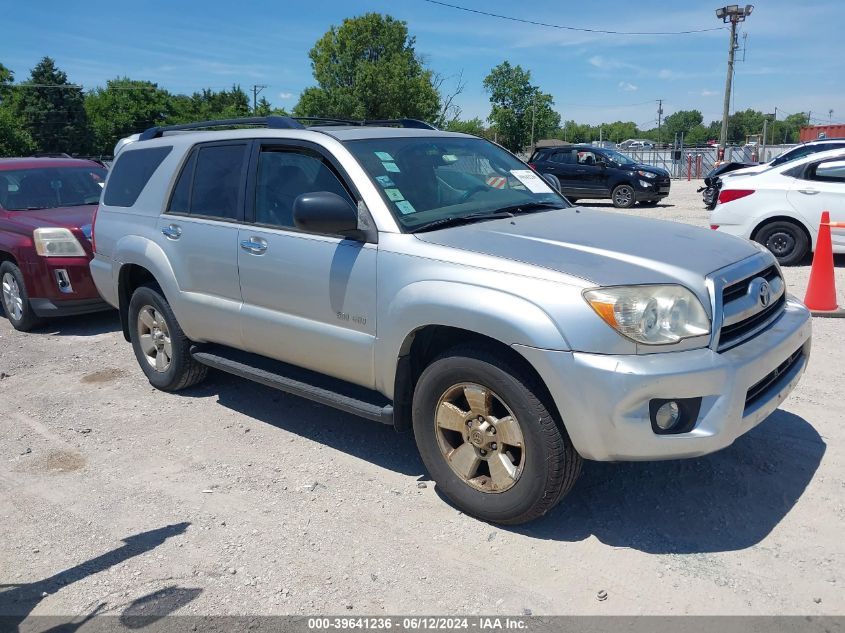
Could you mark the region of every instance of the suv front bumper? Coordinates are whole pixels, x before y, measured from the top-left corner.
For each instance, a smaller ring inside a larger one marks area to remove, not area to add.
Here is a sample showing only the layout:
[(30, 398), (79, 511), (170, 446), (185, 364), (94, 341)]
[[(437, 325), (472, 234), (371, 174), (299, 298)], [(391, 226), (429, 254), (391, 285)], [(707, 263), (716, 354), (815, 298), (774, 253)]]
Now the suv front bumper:
[[(811, 344), (811, 324), (809, 311), (799, 301), (789, 298), (782, 316), (763, 333), (734, 348), (720, 354), (709, 348), (686, 351), (624, 356), (552, 351), (518, 345), (513, 347), (532, 363), (549, 389), (575, 448), (585, 458), (603, 461), (656, 460), (701, 456), (724, 448), (769, 416), (796, 386), (807, 365)], [(649, 400), (654, 399), (703, 398), (695, 428), (686, 433), (661, 435), (653, 433), (649, 413)], [(751, 402), (745, 403), (749, 389), (767, 378), (799, 349), (803, 352)]]

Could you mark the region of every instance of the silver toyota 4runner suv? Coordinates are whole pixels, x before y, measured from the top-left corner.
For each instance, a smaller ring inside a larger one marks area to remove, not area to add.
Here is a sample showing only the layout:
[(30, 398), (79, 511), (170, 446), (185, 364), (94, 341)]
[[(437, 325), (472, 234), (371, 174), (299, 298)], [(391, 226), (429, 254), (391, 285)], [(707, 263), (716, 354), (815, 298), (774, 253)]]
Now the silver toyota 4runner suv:
[(489, 521), (518, 524), (547, 513), (573, 486), (584, 460), (656, 460), (699, 456), (726, 447), (773, 412), (795, 386), (809, 361), (811, 318), (803, 304), (786, 294), (781, 272), (771, 253), (749, 241), (682, 224), (649, 220), (574, 207), (545, 179), (495, 143), (464, 134), (442, 132), (413, 120), (364, 122), (267, 118), (153, 128), (121, 142), (95, 221), (92, 272), (101, 295), (120, 310), (124, 334), (151, 384), (169, 392), (198, 384), (212, 367), (402, 429), (412, 428), (423, 462), (440, 489), (463, 511)]

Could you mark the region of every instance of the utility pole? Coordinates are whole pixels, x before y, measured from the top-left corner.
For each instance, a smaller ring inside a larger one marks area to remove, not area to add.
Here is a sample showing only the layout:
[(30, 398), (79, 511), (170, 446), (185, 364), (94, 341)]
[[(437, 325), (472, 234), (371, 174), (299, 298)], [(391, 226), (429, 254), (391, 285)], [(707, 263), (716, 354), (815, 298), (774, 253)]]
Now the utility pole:
[(730, 36), (728, 54), (728, 63), (723, 108), (723, 114), (718, 155), (718, 160), (724, 160), (725, 150), (727, 144), (728, 122), (729, 117), (735, 52), (737, 47), (736, 36), (737, 23), (745, 21), (746, 17), (752, 13), (753, 5), (748, 4), (744, 8), (737, 5), (730, 5), (716, 10), (716, 17), (722, 19), (724, 23), (730, 23)]
[(253, 99), (253, 114), (256, 114), (257, 110), (257, 97), (264, 89), (268, 87), (267, 85), (252, 85)]
[(760, 154), (757, 161), (761, 163), (765, 162), (765, 154), (767, 139), (768, 118), (769, 114), (764, 116), (762, 135), (762, 141), (760, 149)]
[(658, 116), (658, 149), (661, 141), (661, 127), (663, 111), (662, 104), (662, 99), (658, 99), (658, 108), (657, 112)]
[(531, 148), (533, 152), (534, 146), (535, 125), (536, 113), (536, 92), (535, 92), (532, 99), (532, 115), (531, 138)]

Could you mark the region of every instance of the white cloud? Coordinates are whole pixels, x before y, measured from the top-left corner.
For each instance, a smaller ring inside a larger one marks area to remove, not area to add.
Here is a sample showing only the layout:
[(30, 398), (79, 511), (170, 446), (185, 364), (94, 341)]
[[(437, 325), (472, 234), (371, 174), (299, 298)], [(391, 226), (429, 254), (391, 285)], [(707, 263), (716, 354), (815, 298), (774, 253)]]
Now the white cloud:
[(703, 89), (700, 94), (704, 97), (714, 96), (718, 94), (720, 94), (716, 91), (705, 89)]
[(282, 92), (277, 96), (282, 100), (287, 100), (293, 97), (292, 93), (288, 92)]
[(658, 73), (658, 78), (663, 79), (671, 79), (676, 77), (676, 74), (672, 71), (668, 69), (661, 69)]
[(626, 81), (620, 81), (618, 85), (619, 89), (623, 91), (629, 92), (638, 91), (638, 86)]
[(610, 67), (610, 63), (606, 61), (603, 57), (597, 55), (592, 57), (588, 59), (588, 63), (597, 68), (605, 69)]

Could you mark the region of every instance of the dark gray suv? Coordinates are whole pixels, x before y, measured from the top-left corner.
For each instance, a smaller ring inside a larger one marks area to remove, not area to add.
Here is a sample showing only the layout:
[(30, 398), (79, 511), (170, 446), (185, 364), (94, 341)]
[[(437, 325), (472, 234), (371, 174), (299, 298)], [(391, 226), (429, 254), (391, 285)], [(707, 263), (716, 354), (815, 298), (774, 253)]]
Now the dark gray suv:
[(529, 161), (529, 165), (541, 174), (553, 174), (560, 181), (562, 193), (572, 202), (582, 199), (611, 199), (616, 208), (629, 208), (637, 202), (646, 203), (655, 203), (670, 193), (670, 173), (662, 168), (638, 163), (627, 156), (616, 151), (588, 145), (568, 145), (536, 149)]

